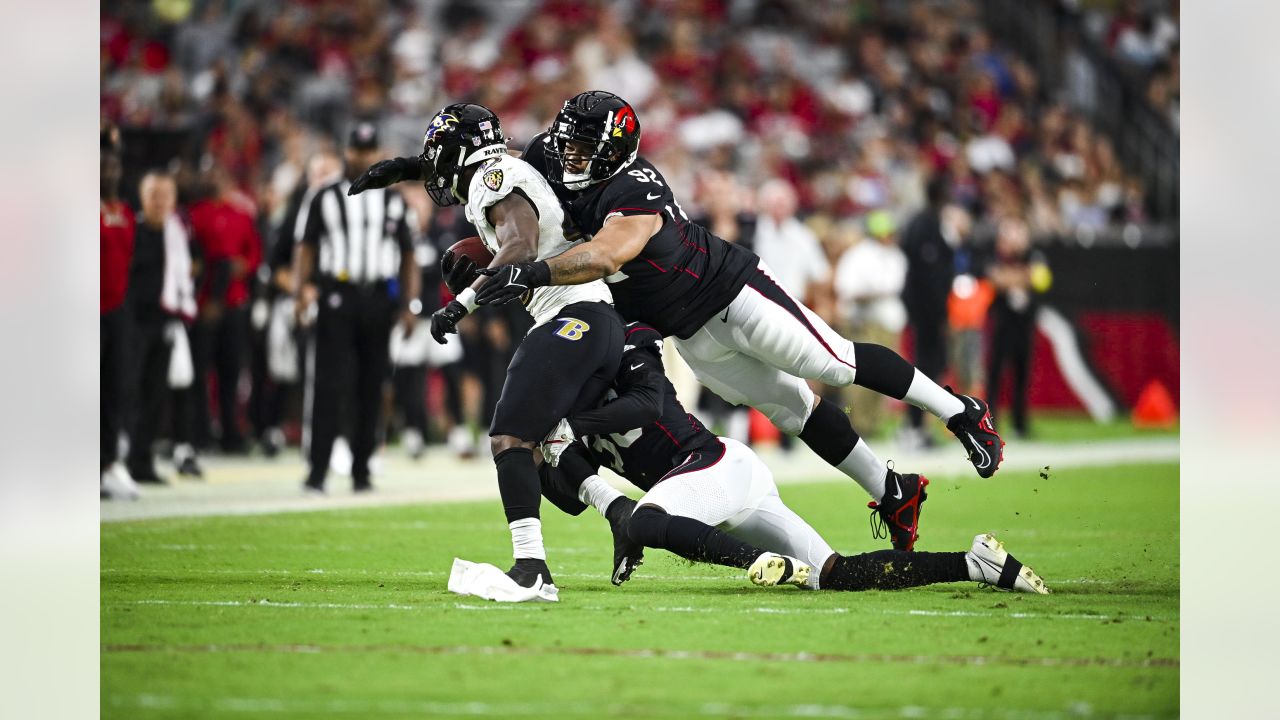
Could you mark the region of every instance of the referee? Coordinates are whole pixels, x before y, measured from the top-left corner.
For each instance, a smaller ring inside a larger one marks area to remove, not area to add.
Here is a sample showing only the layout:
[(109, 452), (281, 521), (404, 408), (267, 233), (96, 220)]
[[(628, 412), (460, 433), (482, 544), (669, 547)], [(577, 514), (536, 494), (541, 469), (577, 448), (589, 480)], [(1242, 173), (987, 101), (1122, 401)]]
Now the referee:
[(353, 457), (352, 478), (355, 492), (371, 490), (369, 462), (379, 435), (384, 383), (389, 375), (389, 337), (397, 316), (411, 335), (417, 320), (410, 303), (417, 298), (419, 277), (411, 241), (409, 209), (400, 193), (391, 189), (370, 190), (355, 196), (346, 195), (350, 184), (381, 156), (375, 124), (362, 120), (352, 128), (345, 154), (344, 178), (317, 191), (311, 201), (295, 254), (298, 281), (295, 285), (296, 307), (301, 325), (314, 315), (315, 329), (307, 360), (307, 389), (304, 406), (309, 473), (303, 490), (322, 494), (340, 417), (348, 418)]

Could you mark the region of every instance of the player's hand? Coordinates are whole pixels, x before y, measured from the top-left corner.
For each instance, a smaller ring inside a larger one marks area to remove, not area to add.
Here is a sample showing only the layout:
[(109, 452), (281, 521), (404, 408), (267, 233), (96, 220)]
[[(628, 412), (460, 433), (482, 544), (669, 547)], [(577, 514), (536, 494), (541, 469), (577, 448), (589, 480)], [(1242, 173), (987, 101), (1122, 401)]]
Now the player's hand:
[(452, 334), (457, 332), (456, 327), (458, 322), (467, 315), (467, 308), (454, 299), (444, 307), (433, 313), (430, 323), (431, 336), (440, 344), (446, 344), (446, 334)]
[(441, 260), (441, 267), (445, 282), (452, 294), (457, 295), (472, 284), (479, 275), (479, 269), (474, 261), (468, 255), (457, 256), (451, 251), (446, 251)]
[(541, 449), (544, 461), (553, 467), (558, 467), (561, 455), (576, 439), (575, 434), (567, 419), (562, 419), (546, 437), (541, 445)]
[(347, 194), (353, 196), (372, 188), (384, 188), (403, 180), (410, 180), (419, 178), (418, 162), (416, 158), (409, 158), (397, 157), (375, 163), (350, 185)]
[(550, 285), (550, 272), (547, 262), (537, 262), (512, 264), (478, 270), (479, 274), (489, 276), (490, 280), (481, 287), (476, 297), (478, 305), (502, 305), (512, 301), (535, 288)]

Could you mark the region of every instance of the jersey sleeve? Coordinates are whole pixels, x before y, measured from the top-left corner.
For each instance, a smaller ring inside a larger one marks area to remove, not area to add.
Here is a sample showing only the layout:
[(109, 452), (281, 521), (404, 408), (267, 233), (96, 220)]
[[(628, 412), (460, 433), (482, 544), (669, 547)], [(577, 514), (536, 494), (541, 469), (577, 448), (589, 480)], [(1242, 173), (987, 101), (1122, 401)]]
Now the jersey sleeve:
[(662, 336), (651, 327), (634, 324), (628, 328), (626, 344), (614, 385), (619, 397), (595, 409), (577, 413), (568, 420), (577, 437), (626, 432), (654, 421), (661, 415), (664, 397), (665, 377), (661, 356)]
[(630, 167), (623, 170), (611, 180), (601, 195), (600, 204), (604, 223), (614, 216), (625, 216), (643, 214), (661, 214), (674, 203), (672, 193), (661, 174), (646, 164), (634, 163)]

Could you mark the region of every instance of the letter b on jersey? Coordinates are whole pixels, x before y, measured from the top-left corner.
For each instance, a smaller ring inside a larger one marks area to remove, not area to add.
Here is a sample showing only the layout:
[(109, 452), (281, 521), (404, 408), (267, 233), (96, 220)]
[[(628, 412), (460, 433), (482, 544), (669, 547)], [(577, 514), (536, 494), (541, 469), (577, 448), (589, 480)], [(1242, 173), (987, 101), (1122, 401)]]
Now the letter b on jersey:
[(572, 341), (580, 340), (590, 328), (589, 324), (580, 320), (572, 318), (560, 318), (561, 326), (554, 334)]

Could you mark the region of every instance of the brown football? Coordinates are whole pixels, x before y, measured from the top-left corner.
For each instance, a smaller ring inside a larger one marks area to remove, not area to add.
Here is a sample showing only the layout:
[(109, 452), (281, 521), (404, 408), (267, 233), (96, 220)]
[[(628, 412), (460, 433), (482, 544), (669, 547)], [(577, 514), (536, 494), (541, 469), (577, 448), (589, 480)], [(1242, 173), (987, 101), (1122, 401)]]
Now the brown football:
[(480, 237), (472, 236), (461, 240), (452, 245), (448, 250), (456, 256), (467, 256), (480, 268), (487, 268), (492, 261), (494, 256), (487, 248)]

